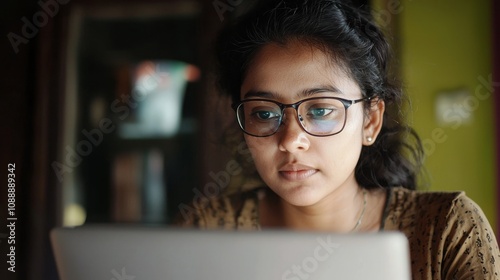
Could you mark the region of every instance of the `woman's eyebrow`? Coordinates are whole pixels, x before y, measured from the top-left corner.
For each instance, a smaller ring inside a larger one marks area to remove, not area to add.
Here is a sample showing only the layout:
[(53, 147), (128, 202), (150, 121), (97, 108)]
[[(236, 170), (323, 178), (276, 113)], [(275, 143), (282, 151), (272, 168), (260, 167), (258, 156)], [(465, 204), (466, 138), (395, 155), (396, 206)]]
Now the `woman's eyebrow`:
[[(336, 87), (332, 85), (321, 85), (321, 86), (310, 88), (305, 89), (299, 92), (298, 95), (300, 97), (309, 97), (316, 94), (321, 93), (328, 92), (340, 94), (344, 93)], [(244, 94), (243, 99), (252, 98), (250, 97), (258, 98), (275, 99), (280, 97), (281, 95), (277, 93), (268, 91), (257, 91), (251, 90)]]
[(332, 85), (321, 85), (321, 86), (303, 90), (299, 94), (299, 96), (309, 97), (315, 94), (327, 92), (335, 93), (339, 94), (343, 94), (343, 92), (341, 90), (336, 87)]
[(279, 94), (271, 92), (265, 91), (257, 91), (251, 90), (244, 94), (243, 99), (246, 99), (251, 97), (262, 98), (276, 98), (280, 95)]

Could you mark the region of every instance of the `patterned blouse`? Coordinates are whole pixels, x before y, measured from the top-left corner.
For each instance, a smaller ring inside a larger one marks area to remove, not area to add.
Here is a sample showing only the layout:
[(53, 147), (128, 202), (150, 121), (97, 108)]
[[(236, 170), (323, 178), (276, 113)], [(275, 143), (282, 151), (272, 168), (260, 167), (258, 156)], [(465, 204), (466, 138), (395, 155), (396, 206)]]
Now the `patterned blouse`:
[[(500, 279), (500, 253), (495, 235), (484, 214), (478, 205), (462, 192), (425, 192), (413, 191), (402, 188), (393, 188), (388, 190), (388, 197), (382, 219), (381, 230), (395, 230), (403, 232), (409, 240), (411, 255), (411, 263), (413, 279)], [(259, 203), (258, 195), (264, 189), (259, 189), (238, 195), (225, 196), (205, 202), (201, 205), (186, 206), (181, 211), (179, 224), (206, 229), (213, 229), (260, 230), (258, 209)]]

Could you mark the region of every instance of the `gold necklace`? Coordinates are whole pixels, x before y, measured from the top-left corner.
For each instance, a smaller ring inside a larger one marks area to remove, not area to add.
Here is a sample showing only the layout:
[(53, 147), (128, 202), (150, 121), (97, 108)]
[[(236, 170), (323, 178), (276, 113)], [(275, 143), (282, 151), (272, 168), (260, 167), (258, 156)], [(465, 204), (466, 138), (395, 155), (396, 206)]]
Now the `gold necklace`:
[(363, 190), (363, 207), (360, 216), (351, 232), (355, 232), (359, 227), (360, 226), (365, 213), (367, 202), (367, 191), (365, 190)]

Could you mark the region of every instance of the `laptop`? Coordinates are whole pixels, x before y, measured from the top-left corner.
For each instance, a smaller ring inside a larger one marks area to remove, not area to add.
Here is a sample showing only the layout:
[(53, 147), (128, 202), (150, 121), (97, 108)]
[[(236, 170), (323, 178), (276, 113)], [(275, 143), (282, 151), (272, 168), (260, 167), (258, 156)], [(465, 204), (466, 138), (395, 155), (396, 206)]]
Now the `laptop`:
[(392, 232), (340, 234), (271, 230), (267, 231), (206, 231), (170, 228), (166, 227), (98, 226), (84, 226), (73, 228), (58, 228), (51, 231), (51, 240), (59, 275), (61, 280), (201, 280), (263, 280), (342, 279), (401, 280), (410, 279), (410, 269), (408, 241), (402, 233)]

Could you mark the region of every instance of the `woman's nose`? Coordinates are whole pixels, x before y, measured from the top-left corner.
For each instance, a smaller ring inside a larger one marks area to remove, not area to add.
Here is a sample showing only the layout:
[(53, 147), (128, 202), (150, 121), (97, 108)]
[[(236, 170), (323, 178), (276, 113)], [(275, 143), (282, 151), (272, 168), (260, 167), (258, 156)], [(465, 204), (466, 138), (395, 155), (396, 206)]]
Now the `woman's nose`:
[(283, 122), (278, 132), (279, 142), (279, 149), (284, 152), (292, 152), (305, 151), (309, 149), (310, 143), (309, 138), (309, 134), (306, 133), (301, 125), (299, 119), (302, 118), (295, 113), (297, 112), (290, 112), (295, 110), (291, 108), (287, 115), (285, 115)]

